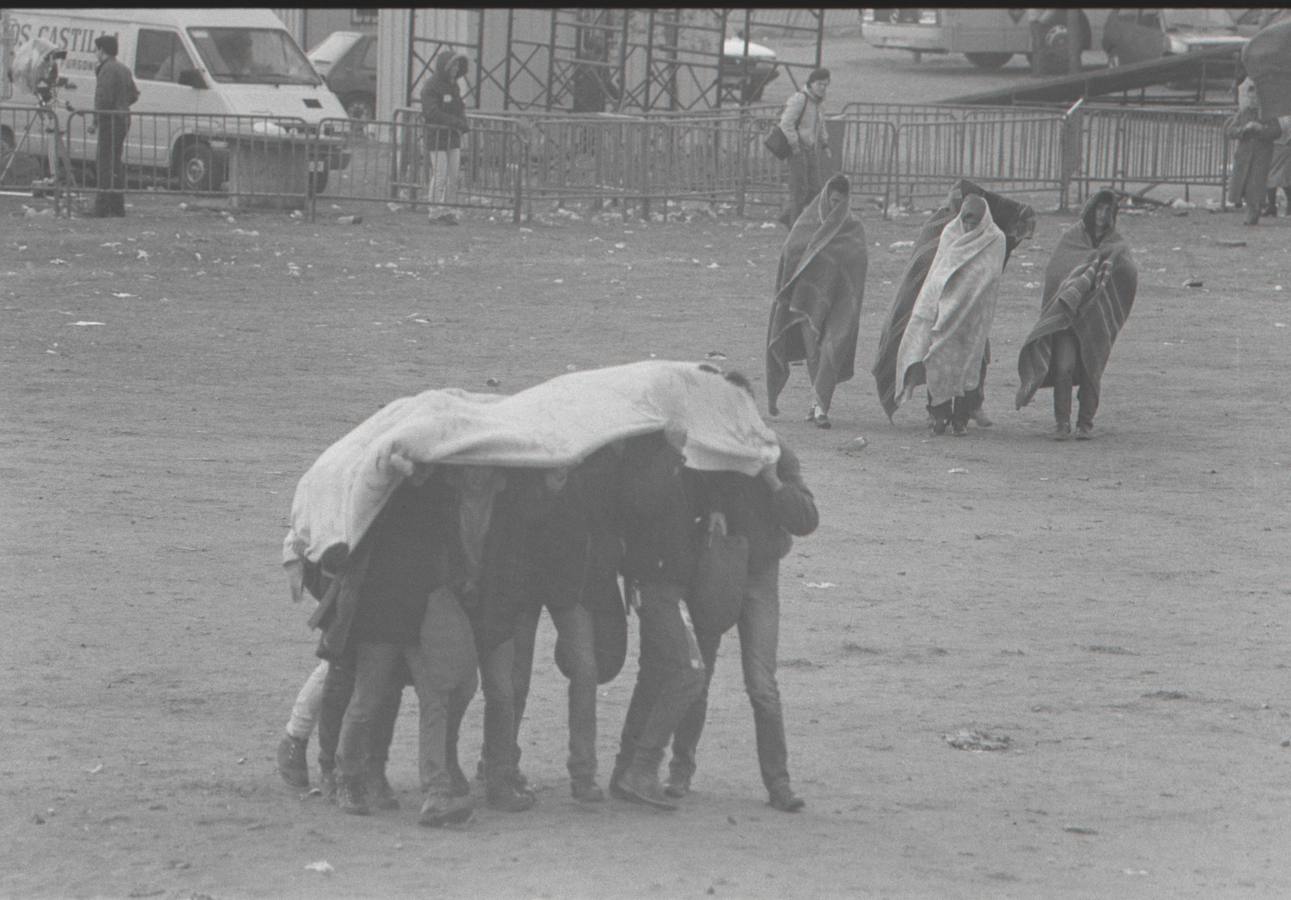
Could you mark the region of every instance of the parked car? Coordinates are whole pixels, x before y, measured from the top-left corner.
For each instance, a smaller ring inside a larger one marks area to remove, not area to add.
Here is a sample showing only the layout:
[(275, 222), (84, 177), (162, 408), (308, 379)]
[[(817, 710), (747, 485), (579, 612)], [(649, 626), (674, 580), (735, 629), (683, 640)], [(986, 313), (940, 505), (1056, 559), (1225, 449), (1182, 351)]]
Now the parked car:
[(1258, 28), (1261, 9), (1196, 8), (1174, 9), (1112, 9), (1104, 27), (1102, 44), (1111, 65), (1131, 64), (1179, 54), (1220, 47), (1231, 47), (1237, 52)]
[(306, 55), (331, 90), (337, 95), (350, 117), (359, 120), (370, 120), (375, 118), (377, 74), (377, 40), (374, 34), (350, 31), (336, 31), (327, 36)]
[(736, 97), (741, 104), (756, 103), (760, 101), (766, 86), (779, 76), (776, 52), (770, 48), (737, 35), (726, 39), (722, 46), (722, 54), (719, 64), (721, 84), (724, 95)]

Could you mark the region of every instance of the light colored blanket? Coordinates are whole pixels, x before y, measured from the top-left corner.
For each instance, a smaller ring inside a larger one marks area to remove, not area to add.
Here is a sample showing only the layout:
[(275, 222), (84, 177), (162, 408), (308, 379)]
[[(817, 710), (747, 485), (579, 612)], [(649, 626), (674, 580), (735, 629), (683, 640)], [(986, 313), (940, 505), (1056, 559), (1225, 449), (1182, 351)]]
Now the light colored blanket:
[(649, 361), (563, 375), (511, 396), (472, 393), (454, 389), (432, 390), (391, 402), (323, 452), (297, 485), (282, 557), (298, 595), (303, 561), (319, 563), (327, 553), (330, 569), (338, 566), (363, 536), (399, 483), (421, 466), (438, 463), (538, 467), (573, 466), (599, 447), (620, 439), (661, 430), (684, 455), (686, 465), (697, 470), (729, 470), (751, 475), (779, 458), (777, 435), (763, 422), (749, 393), (692, 363)]
[(980, 385), (982, 360), (994, 314), (1005, 257), (1005, 235), (992, 221), (989, 206), (983, 205), (986, 211), (981, 222), (967, 231), (960, 213), (943, 228), (938, 248), (913, 307), (898, 351), (895, 374), (897, 388), (895, 400), (898, 406), (912, 397), (917, 386), (926, 382), (933, 406), (961, 396)]

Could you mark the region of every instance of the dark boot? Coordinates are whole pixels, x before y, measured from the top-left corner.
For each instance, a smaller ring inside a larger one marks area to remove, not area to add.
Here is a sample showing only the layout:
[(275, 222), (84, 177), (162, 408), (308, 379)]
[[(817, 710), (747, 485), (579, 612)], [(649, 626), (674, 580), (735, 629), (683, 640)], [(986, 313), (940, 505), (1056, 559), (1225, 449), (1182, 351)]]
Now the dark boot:
[(284, 735), (277, 748), (277, 770), (286, 783), (297, 788), (309, 788), (309, 779), (307, 756), (307, 741), (294, 738), (289, 735)]
[(372, 805), (381, 810), (396, 810), (401, 807), (394, 791), (387, 778), (383, 767), (374, 766), (367, 776), (365, 786), (365, 794), (370, 800)]
[(805, 802), (792, 791), (790, 785), (786, 783), (777, 785), (770, 790), (768, 803), (774, 808), (783, 812), (796, 813), (805, 807)]
[(342, 812), (357, 815), (370, 815), (371, 811), (366, 801), (362, 776), (348, 776), (341, 774), (337, 781), (337, 805)]
[(473, 805), (469, 798), (438, 795), (428, 795), (421, 808), (418, 820), (419, 825), (430, 827), (441, 827), (465, 823), (472, 818), (474, 810)]
[(675, 811), (678, 807), (665, 793), (658, 777), (657, 766), (651, 767), (634, 762), (627, 769), (616, 783), (629, 800), (667, 811)]

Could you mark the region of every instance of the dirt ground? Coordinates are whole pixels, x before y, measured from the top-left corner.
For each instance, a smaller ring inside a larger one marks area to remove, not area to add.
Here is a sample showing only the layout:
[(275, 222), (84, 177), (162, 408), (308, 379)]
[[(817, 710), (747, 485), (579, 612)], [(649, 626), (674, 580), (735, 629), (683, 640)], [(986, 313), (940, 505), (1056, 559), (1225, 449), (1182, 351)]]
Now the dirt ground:
[[(524, 815), (483, 811), (462, 831), (416, 827), (415, 701), (408, 692), (390, 770), (405, 808), (364, 820), (288, 789), (274, 772), (274, 751), (296, 691), (315, 661), (305, 608), (291, 605), (278, 559), (295, 481), (325, 447), (388, 400), (433, 386), (515, 391), (567, 370), (648, 358), (700, 359), (717, 350), (761, 385), (764, 329), (782, 230), (728, 217), (667, 224), (555, 216), (520, 227), (475, 216), (459, 229), (428, 226), (421, 216), (381, 212), (358, 226), (180, 210), (174, 200), (138, 201), (125, 221), (24, 217), (18, 200), (0, 200), (0, 408), (3, 724), (0, 896), (239, 897), (243, 896), (726, 897), (1281, 897), (1291, 895), (1291, 732), (1285, 607), (1291, 594), (1284, 372), (1291, 321), (1291, 222), (1281, 218), (1244, 229), (1238, 213), (1123, 214), (1140, 269), (1139, 299), (1111, 357), (1095, 442), (1053, 444), (1048, 391), (1019, 413), (1012, 409), (1018, 345), (1034, 321), (1044, 264), (1069, 216), (1042, 198), (1037, 233), (1011, 260), (1003, 283), (987, 390), (995, 427), (933, 440), (918, 408), (884, 419), (868, 372), (883, 319), (923, 216), (864, 217), (872, 252), (855, 380), (839, 388), (828, 433), (806, 425), (806, 377), (794, 371), (775, 425), (801, 456), (823, 513), (819, 533), (798, 542), (783, 568), (781, 675), (795, 785), (809, 805), (795, 816), (765, 806), (733, 634), (722, 648), (694, 793), (674, 815), (623, 804), (575, 805), (565, 781), (564, 682), (552, 663), (546, 619), (522, 745), (541, 803)], [(623, 675), (602, 690), (599, 753), (607, 770), (635, 673), (635, 641)], [(963, 730), (1008, 741), (1004, 750), (976, 752), (950, 746)], [(478, 696), (463, 739), (468, 757), (480, 739)]]

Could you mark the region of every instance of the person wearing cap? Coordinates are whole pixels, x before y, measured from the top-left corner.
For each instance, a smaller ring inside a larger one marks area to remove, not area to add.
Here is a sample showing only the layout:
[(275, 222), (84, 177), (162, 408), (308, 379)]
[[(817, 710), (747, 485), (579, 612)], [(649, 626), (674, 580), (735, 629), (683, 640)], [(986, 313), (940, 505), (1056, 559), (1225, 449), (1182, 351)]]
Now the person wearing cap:
[(94, 215), (100, 217), (125, 216), (124, 192), (125, 180), (123, 157), (124, 140), (130, 124), (129, 109), (140, 97), (129, 68), (117, 60), (118, 42), (116, 35), (100, 35), (94, 42), (99, 63), (96, 69), (96, 84), (94, 100), (95, 117), (90, 130), (97, 131), (97, 152), (96, 159), (97, 189)]
[(779, 220), (790, 229), (804, 209), (820, 192), (823, 185), (821, 173), (821, 156), (830, 154), (822, 107), (830, 81), (829, 69), (821, 67), (809, 73), (805, 88), (789, 96), (778, 125), (787, 138), (791, 152), (789, 159), (789, 204)]

